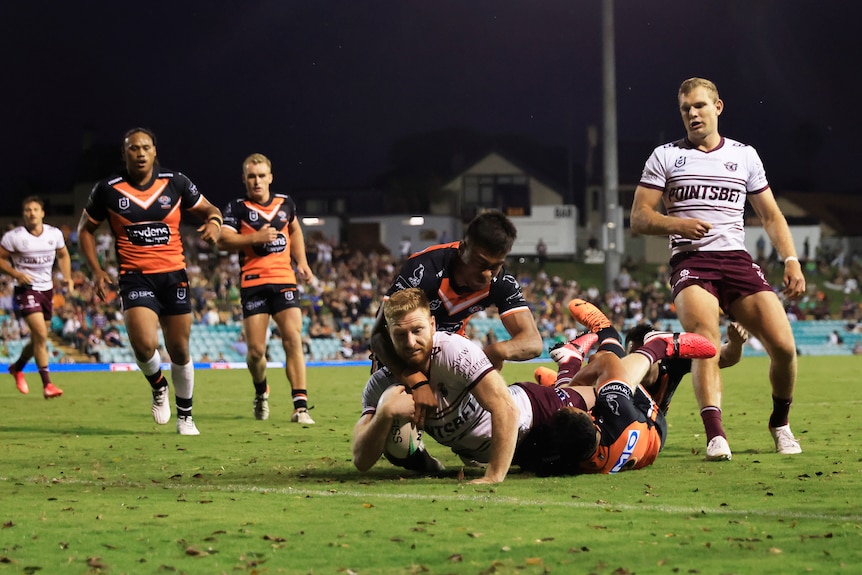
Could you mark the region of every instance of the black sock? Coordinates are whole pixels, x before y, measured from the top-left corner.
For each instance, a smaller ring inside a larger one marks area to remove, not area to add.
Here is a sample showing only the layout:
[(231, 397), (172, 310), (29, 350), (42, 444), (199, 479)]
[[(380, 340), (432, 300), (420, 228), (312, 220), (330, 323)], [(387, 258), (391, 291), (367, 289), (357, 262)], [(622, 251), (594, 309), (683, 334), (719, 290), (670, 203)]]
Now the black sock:
[(262, 382), (253, 382), (254, 387), (256, 395), (261, 395), (265, 393), (267, 388), (267, 378), (263, 378)]

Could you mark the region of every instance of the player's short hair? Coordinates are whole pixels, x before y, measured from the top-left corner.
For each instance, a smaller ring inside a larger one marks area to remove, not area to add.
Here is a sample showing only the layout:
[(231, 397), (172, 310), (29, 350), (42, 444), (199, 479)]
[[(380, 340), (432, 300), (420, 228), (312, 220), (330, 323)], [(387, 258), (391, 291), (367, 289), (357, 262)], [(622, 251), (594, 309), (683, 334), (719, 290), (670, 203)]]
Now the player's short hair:
[(519, 450), (520, 466), (541, 476), (574, 475), (580, 473), (580, 465), (594, 453), (598, 445), (598, 434), (592, 417), (588, 412), (570, 407), (565, 407), (553, 414), (548, 424), (532, 429), (524, 441), (530, 445), (530, 457), (522, 457)]
[(517, 229), (508, 217), (498, 210), (489, 210), (475, 217), (468, 226), (464, 238), (467, 244), (481, 248), (495, 254), (508, 254), (517, 236)]
[(45, 207), (45, 203), (39, 196), (35, 195), (31, 195), (24, 198), (21, 205), (23, 209), (27, 205), (31, 203), (38, 203), (43, 210), (43, 212)]
[(145, 134), (150, 137), (152, 141), (154, 146), (157, 146), (157, 140), (156, 136), (153, 131), (146, 128), (140, 127), (134, 127), (136, 128), (129, 129), (124, 135), (122, 139), (122, 149), (125, 149), (125, 143), (128, 138), (132, 135), (136, 133), (141, 133)]
[(698, 77), (693, 77), (683, 81), (679, 88), (678, 97), (686, 95), (699, 87), (705, 88), (712, 98), (713, 102), (719, 101), (719, 94), (716, 85), (711, 81), (707, 79)]
[(258, 153), (253, 153), (246, 158), (242, 163), (244, 175), (246, 170), (246, 165), (251, 164), (266, 164), (270, 171), (272, 170), (272, 164), (269, 158), (262, 154)]
[(429, 302), (425, 293), (420, 288), (409, 288), (393, 293), (383, 304), (383, 310), (384, 318), (387, 324), (391, 324), (411, 312), (418, 309), (425, 309), (430, 314)]
[(628, 330), (625, 335), (625, 348), (627, 353), (631, 353), (633, 351), (638, 349), (643, 346), (646, 334), (655, 329), (651, 324), (641, 324), (633, 327)]

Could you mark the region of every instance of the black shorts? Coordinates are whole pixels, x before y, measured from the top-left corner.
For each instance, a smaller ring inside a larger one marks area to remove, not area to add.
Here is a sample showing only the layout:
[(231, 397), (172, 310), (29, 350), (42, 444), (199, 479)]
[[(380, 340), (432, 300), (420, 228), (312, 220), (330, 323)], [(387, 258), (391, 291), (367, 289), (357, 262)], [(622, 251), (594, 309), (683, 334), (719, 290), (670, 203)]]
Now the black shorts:
[(672, 257), (670, 261), (672, 293), (674, 300), (682, 289), (697, 284), (717, 298), (722, 309), (728, 314), (730, 305), (740, 298), (764, 291), (773, 291), (760, 266), (752, 260), (751, 256), (746, 251), (720, 251), (712, 252), (695, 251), (682, 253)]
[(23, 318), (35, 313), (42, 313), (44, 318), (47, 322), (51, 322), (53, 311), (53, 290), (40, 291), (24, 286), (17, 286), (14, 288), (15, 310), (19, 316)]
[(188, 278), (185, 269), (173, 272), (149, 274), (130, 272), (121, 274), (119, 280), (120, 293), (124, 310), (136, 307), (146, 307), (153, 310), (159, 316), (166, 316), (190, 314), (192, 309)]
[(265, 313), (272, 316), (286, 309), (300, 307), (300, 301), (299, 294), (296, 284), (264, 284), (264, 285), (249, 287), (241, 289), (241, 300), (244, 319), (254, 315)]

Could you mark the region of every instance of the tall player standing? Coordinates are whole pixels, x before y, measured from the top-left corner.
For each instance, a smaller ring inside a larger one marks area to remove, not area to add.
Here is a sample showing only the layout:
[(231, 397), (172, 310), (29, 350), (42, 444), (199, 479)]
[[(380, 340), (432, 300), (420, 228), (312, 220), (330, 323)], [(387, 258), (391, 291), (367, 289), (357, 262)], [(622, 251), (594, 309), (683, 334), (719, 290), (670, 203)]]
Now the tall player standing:
[(251, 154), (243, 163), (243, 178), (246, 188), (246, 195), (231, 202), (225, 210), (224, 226), (219, 242), (220, 248), (239, 252), (241, 265), (241, 300), (243, 312), (243, 326), (248, 347), (246, 361), (255, 388), (254, 415), (257, 420), (266, 420), (269, 416), (266, 352), (268, 325), (272, 316), (280, 332), (285, 353), (285, 372), (292, 389), (293, 407), (292, 422), (309, 425), (315, 423), (308, 412), (305, 358), (302, 349), (302, 318), (297, 277), (307, 282), (314, 281), (314, 276), (308, 264), (303, 233), (298, 218), (294, 201), (287, 195), (271, 193), (270, 188), (273, 178), (270, 159), (261, 154)]
[[(782, 305), (757, 264), (753, 262), (744, 245), (744, 212), (746, 199), (751, 203), (775, 249), (784, 260), (784, 296), (794, 299), (805, 292), (805, 281), (787, 222), (775, 200), (759, 156), (753, 147), (719, 135), (718, 118), (725, 107), (713, 82), (702, 78), (684, 80), (678, 91), (678, 104), (687, 137), (656, 148), (648, 159), (635, 194), (631, 216), (633, 233), (669, 236), (672, 255), (670, 261), (672, 294), (683, 329), (706, 336), (718, 349), (720, 344), (719, 315), (722, 309), (762, 342), (771, 360), (769, 372), (773, 403), (769, 426), (778, 454), (798, 454), (802, 451), (788, 424), (788, 416), (796, 382), (797, 362), (794, 336)], [(713, 461), (730, 460), (732, 455), (722, 423), (719, 356), (692, 362), (693, 385), (707, 437), (706, 459)], [(662, 201), (667, 215), (657, 209)]]
[(43, 386), (43, 396), (47, 399), (61, 396), (64, 392), (52, 383), (49, 371), (49, 356), (47, 347), (48, 329), (53, 314), (53, 267), (55, 260), (70, 291), (72, 289), (71, 260), (62, 231), (55, 227), (44, 223), (44, 203), (37, 196), (29, 196), (22, 203), (24, 224), (7, 232), (0, 242), (0, 270), (16, 280), (14, 291), (18, 312), (24, 319), (30, 331), (30, 338), (16, 361), (9, 366), (9, 373), (15, 377), (17, 389), (25, 395), (30, 391), (22, 370), (30, 359), (34, 357)]
[(161, 370), (158, 329), (161, 325), (166, 350), (170, 356), (177, 411), (177, 432), (183, 435), (198, 435), (199, 431), (192, 417), (194, 370), (189, 351), (189, 341), (192, 321), (190, 293), (180, 232), (181, 208), (206, 221), (197, 230), (204, 241), (217, 242), (222, 223), (221, 212), (206, 199), (183, 173), (162, 168), (157, 161), (156, 136), (148, 129), (134, 128), (125, 134), (122, 147), (125, 169), (94, 186), (79, 222), (79, 244), (89, 266), (98, 295), (103, 298), (112, 283), (111, 277), (101, 267), (97, 256), (95, 232), (103, 221), (107, 220), (116, 240), (115, 245), (120, 269), (119, 288), (128, 337), (138, 365), (152, 388), (152, 415), (157, 424), (169, 423), (171, 412), (168, 397), (168, 383)]

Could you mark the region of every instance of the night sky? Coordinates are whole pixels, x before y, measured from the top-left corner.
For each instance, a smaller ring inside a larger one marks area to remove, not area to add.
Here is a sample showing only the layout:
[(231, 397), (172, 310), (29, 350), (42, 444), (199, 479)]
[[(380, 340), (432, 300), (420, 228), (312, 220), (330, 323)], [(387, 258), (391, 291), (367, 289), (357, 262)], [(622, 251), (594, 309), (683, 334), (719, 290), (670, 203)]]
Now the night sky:
[[(588, 125), (601, 123), (601, 0), (514, 0), (360, 1), (352, 0), (171, 2), (155, 0), (147, 2), (6, 3), (0, 8), (5, 132), (1, 147), (7, 191), (20, 196), (30, 181), (46, 191), (65, 190), (74, 175), (86, 130), (99, 143), (118, 146), (127, 127), (146, 126), (157, 132), (161, 164), (187, 173), (216, 204), (243, 193), (240, 179), (242, 158), (258, 150), (274, 160), (275, 190), (299, 186), (358, 186), (387, 170), (389, 146), (403, 136), (460, 126), (488, 133), (523, 133), (549, 146), (568, 146), (582, 163)], [(858, 190), (849, 165), (859, 157), (860, 36), (848, 2), (791, 0), (714, 2), (617, 0), (615, 9), (619, 139), (659, 143), (683, 136), (675, 92), (682, 79), (696, 75), (714, 79), (725, 102), (721, 133), (757, 146), (771, 181), (813, 190)]]

